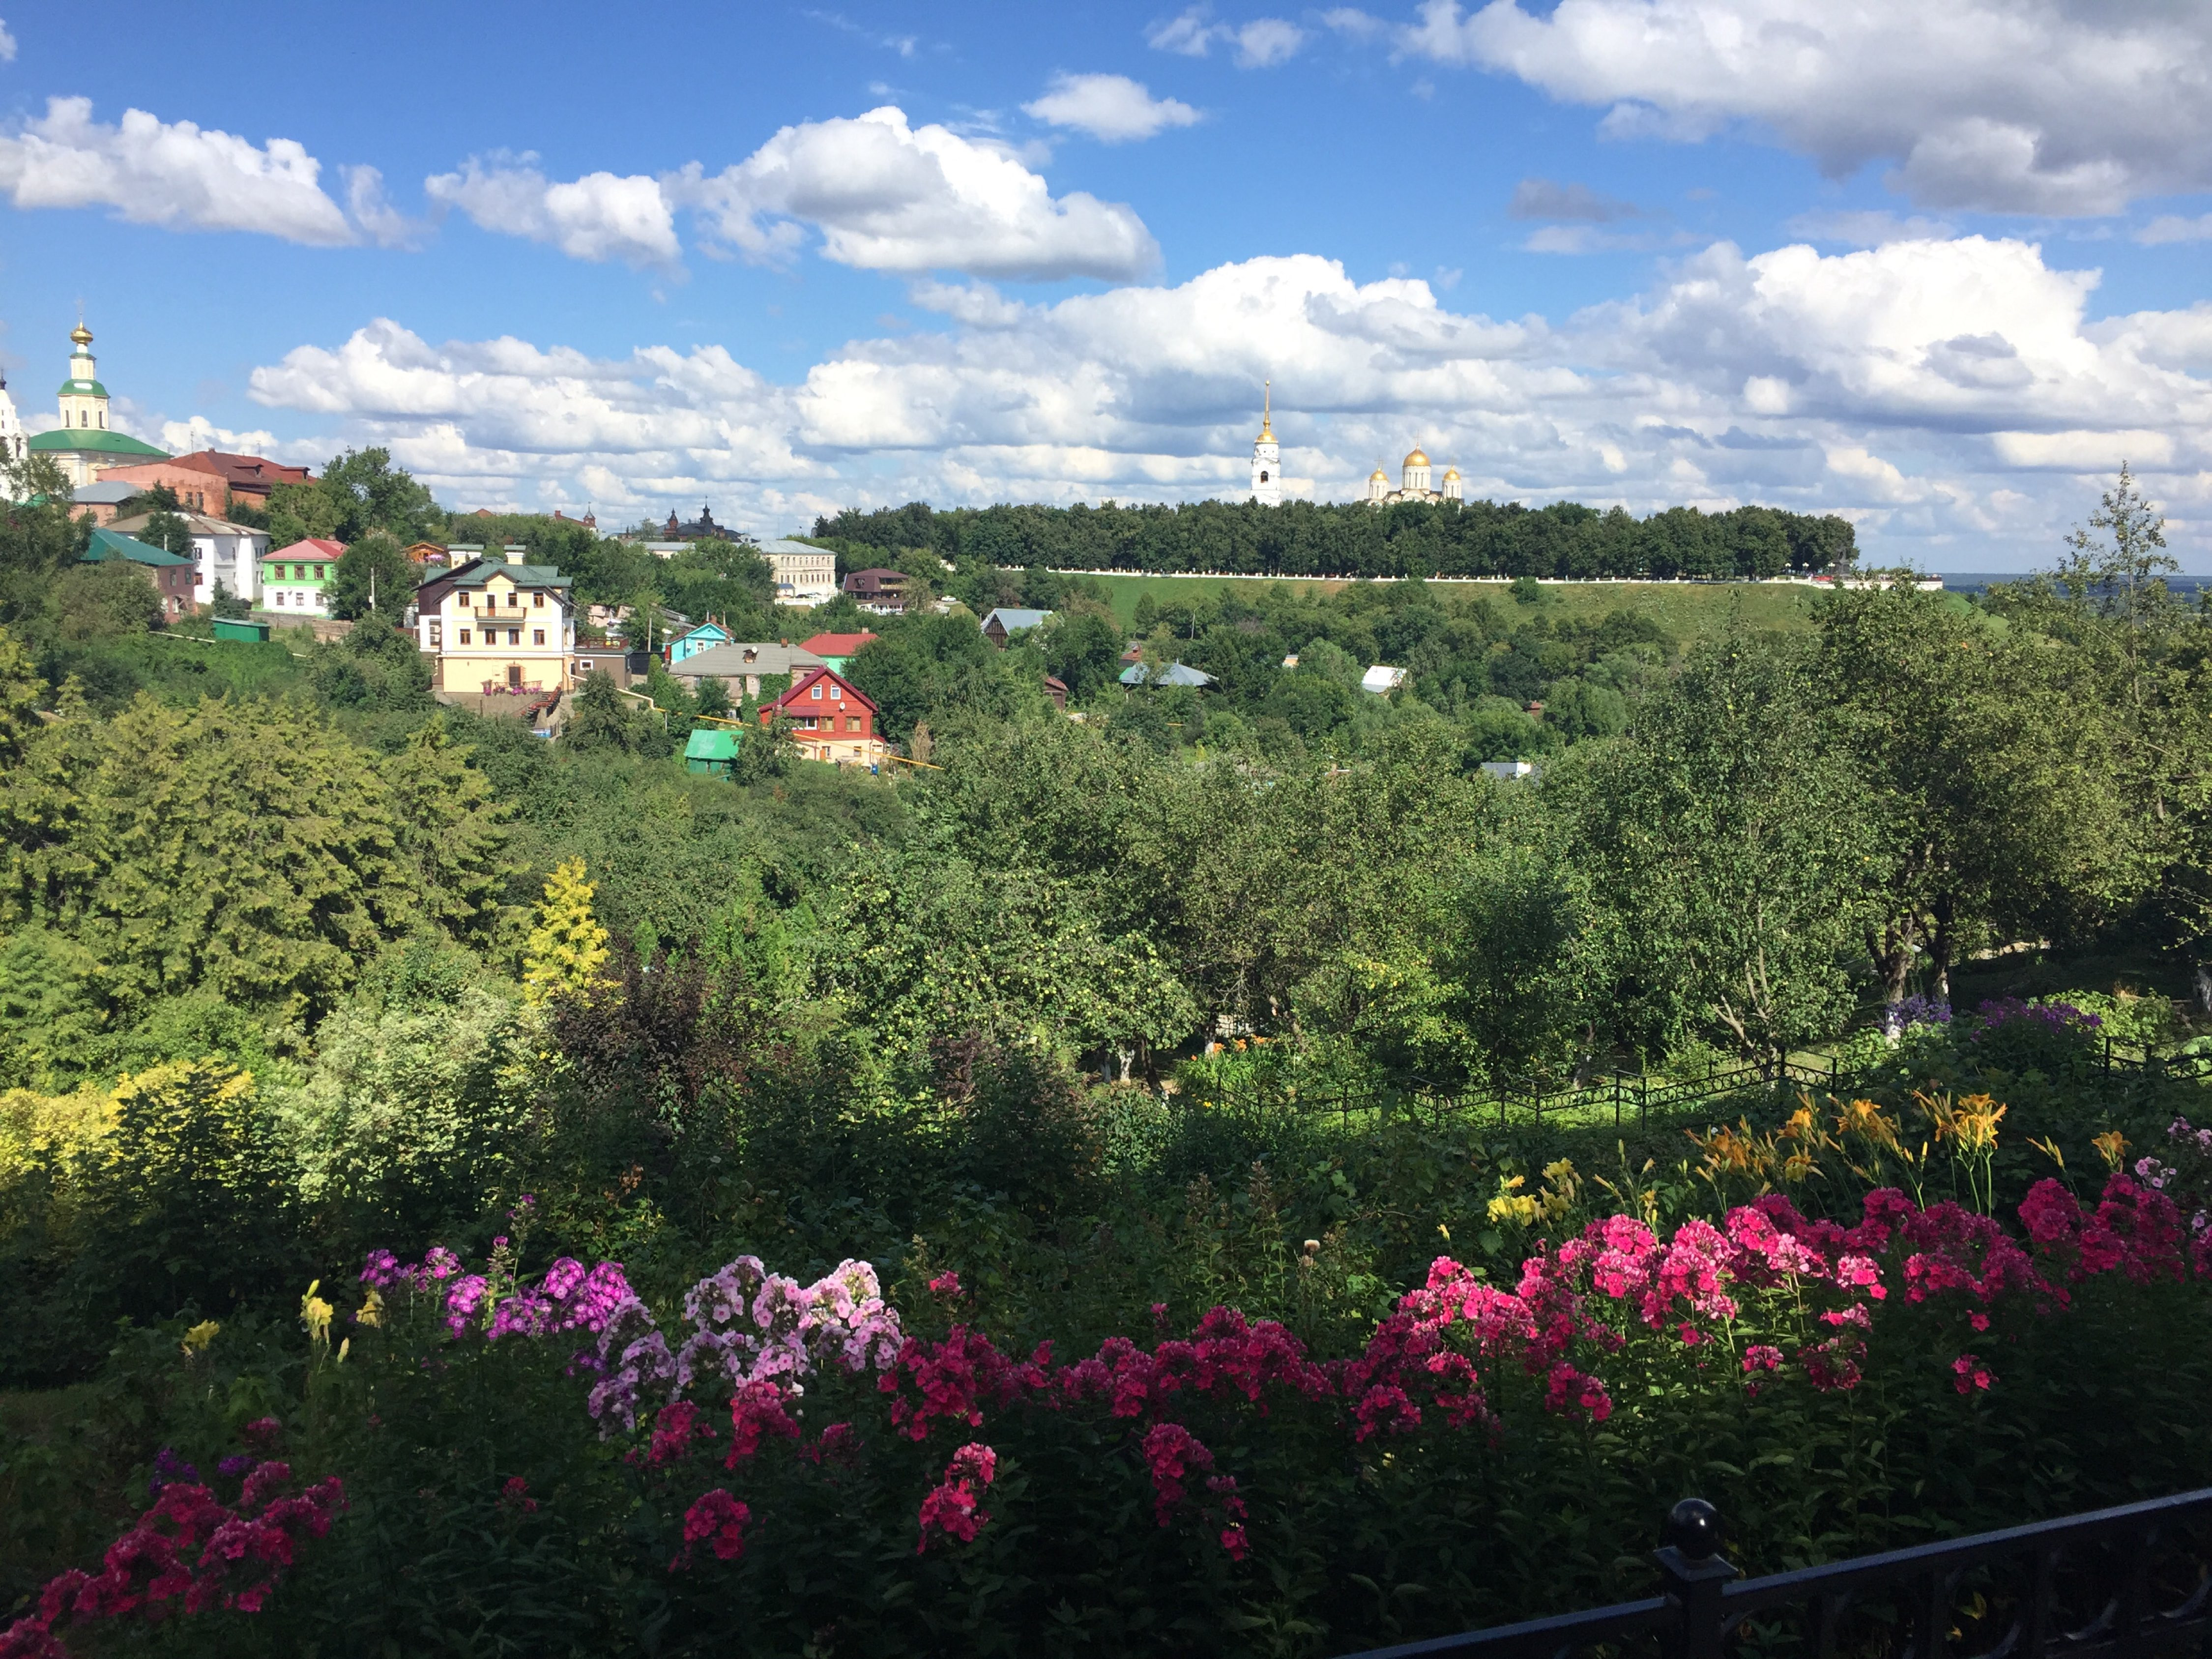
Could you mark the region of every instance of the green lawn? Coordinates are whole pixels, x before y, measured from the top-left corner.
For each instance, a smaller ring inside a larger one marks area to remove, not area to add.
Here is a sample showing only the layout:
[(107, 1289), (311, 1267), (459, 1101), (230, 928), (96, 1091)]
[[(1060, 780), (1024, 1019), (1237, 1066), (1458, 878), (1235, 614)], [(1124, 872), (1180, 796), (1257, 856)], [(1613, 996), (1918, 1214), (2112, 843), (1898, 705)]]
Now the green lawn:
[[(1432, 586), (1445, 607), (1455, 609), (1480, 597), (1517, 615), (1540, 611), (1558, 617), (1593, 617), (1626, 608), (1652, 616), (1674, 638), (1684, 640), (1723, 633), (1736, 617), (1753, 629), (1797, 629), (1808, 626), (1817, 589), (1795, 584), (1629, 582), (1543, 583), (1540, 605), (1518, 605), (1502, 582), (1443, 581)], [(1109, 575), (1097, 578), (1109, 589), (1117, 617), (1130, 622), (1140, 596), (1149, 592), (1158, 605), (1188, 604), (1200, 594), (1241, 588), (1255, 593), (1269, 584), (1266, 578), (1187, 578), (1150, 575)], [(1296, 592), (1334, 592), (1352, 584), (1343, 580), (1287, 583)]]

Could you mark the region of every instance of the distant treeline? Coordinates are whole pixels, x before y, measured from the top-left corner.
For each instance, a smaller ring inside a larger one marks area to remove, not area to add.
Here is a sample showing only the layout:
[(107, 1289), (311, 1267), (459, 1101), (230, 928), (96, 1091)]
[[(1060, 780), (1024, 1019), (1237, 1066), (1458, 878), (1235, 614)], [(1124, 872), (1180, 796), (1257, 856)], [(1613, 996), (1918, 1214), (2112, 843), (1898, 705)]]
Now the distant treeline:
[(1762, 577), (1848, 564), (1856, 555), (1852, 526), (1843, 519), (1752, 506), (1714, 514), (1678, 507), (1639, 520), (1618, 506), (1604, 512), (1570, 502), (1532, 509), (1480, 501), (1450, 506), (1289, 503), (1278, 507), (1210, 501), (1191, 504), (1055, 507), (1023, 504), (935, 511), (926, 502), (817, 519), (814, 535), (890, 552), (925, 547), (950, 560), (1012, 567), (1394, 578), (1421, 576)]

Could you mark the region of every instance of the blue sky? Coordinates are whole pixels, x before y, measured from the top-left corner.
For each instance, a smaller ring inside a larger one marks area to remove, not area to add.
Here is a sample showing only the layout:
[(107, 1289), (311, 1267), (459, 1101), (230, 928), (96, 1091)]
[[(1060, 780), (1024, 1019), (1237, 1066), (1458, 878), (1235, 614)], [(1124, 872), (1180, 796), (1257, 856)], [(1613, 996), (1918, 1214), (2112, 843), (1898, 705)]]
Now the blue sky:
[(596, 507), (605, 522), (696, 508), (773, 533), (846, 503), (1177, 499), (1242, 493), (1261, 380), (1272, 375), (1291, 493), (1340, 500), (1416, 442), (1466, 472), (1474, 495), (1656, 507), (1759, 501), (1852, 516), (1870, 557), (1965, 571), (2045, 562), (2124, 457), (2133, 461), (2189, 568), (2212, 571), (2212, 8), (2044, 0), (1498, 0), (1480, 9), (1429, 1), (1360, 8), (671, 7), (228, 6), (190, 25), (154, 6), (7, 13), (0, 58), (0, 355), (26, 424), (46, 426), (80, 300), (122, 425), (173, 448), (214, 444), (318, 463), (344, 446), (383, 442), (454, 506)]

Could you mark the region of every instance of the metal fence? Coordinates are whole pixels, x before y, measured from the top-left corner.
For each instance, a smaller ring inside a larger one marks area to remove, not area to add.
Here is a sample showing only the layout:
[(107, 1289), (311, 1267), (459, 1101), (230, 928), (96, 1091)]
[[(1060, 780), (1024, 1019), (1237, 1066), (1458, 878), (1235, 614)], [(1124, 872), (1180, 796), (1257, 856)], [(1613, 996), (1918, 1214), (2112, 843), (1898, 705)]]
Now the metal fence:
[(1656, 1560), (1663, 1593), (1639, 1601), (1373, 1650), (1356, 1659), (1461, 1655), (1511, 1659), (2151, 1659), (2212, 1653), (2212, 1487), (2187, 1493), (1747, 1580), (1721, 1553), (1721, 1519), (1709, 1504), (1686, 1498), (1672, 1511)]

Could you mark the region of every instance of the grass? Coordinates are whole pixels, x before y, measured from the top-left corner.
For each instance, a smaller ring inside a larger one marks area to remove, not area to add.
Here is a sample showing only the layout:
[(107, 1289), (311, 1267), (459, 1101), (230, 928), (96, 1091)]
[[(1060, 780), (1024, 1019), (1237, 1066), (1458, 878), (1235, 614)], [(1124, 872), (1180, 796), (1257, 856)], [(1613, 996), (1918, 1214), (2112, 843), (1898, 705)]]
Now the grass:
[[(1650, 616), (1673, 637), (1685, 641), (1721, 635), (1735, 624), (1753, 629), (1800, 629), (1808, 627), (1818, 590), (1797, 585), (1747, 583), (1605, 582), (1541, 584), (1541, 600), (1531, 605), (1516, 602), (1503, 582), (1445, 581), (1431, 585), (1447, 609), (1457, 609), (1482, 599), (1516, 619), (1540, 613), (1560, 620), (1595, 618), (1623, 609)], [(1188, 605), (1204, 593), (1242, 592), (1253, 597), (1270, 585), (1272, 578), (1114, 575), (1096, 578), (1109, 590), (1117, 618), (1131, 623), (1140, 597), (1149, 593), (1158, 606)], [(1334, 592), (1353, 585), (1348, 579), (1290, 583), (1293, 591)]]

